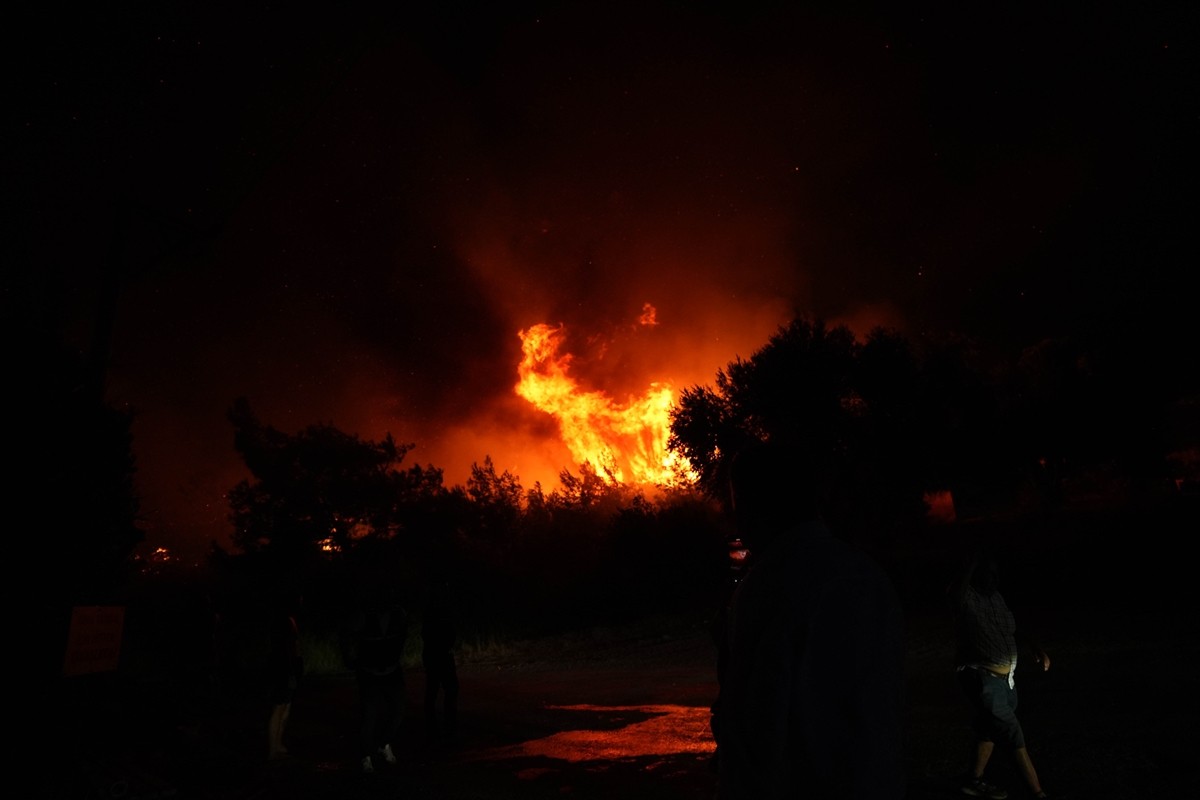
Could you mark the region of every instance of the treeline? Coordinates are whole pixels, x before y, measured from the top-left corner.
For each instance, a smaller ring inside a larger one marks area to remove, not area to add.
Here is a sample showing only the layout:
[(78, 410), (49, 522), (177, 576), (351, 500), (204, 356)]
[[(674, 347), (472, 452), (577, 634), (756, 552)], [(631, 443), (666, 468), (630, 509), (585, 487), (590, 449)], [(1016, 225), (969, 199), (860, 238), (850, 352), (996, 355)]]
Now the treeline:
[[(841, 534), (881, 552), (912, 539), (926, 524), (930, 492), (948, 492), (960, 517), (1060, 508), (1084, 501), (1142, 503), (1196, 486), (1196, 372), (1163, 362), (1147, 339), (1116, 328), (1042, 342), (1010, 357), (951, 337), (909, 337), (881, 328), (860, 341), (845, 328), (798, 316), (747, 359), (734, 359), (708, 385), (685, 388), (673, 413), (670, 446), (698, 472), (696, 486), (649, 492), (617, 483), (589, 463), (562, 471), (558, 487), (522, 486), (519, 476), (497, 471), (489, 457), (474, 465), (465, 486), (446, 486), (440, 468), (405, 461), (413, 445), (361, 439), (324, 423), (286, 434), (257, 419), (246, 399), (235, 400), (228, 412), (236, 449), (252, 475), (229, 492), (234, 550), (213, 549), (202, 586), (190, 595), (215, 608), (265, 609), (279, 592), (302, 590), (310, 629), (333, 631), (363, 589), (381, 581), (398, 587), (417, 614), (430, 581), (448, 579), (457, 587), (463, 616), (478, 634), (533, 635), (663, 612), (707, 613), (722, 603), (731, 584), (727, 541), (734, 535), (722, 501), (727, 460), (750, 438), (771, 438), (791, 443), (798, 459), (815, 459), (826, 479), (827, 516)], [(105, 409), (87, 364), (61, 359), (55, 382), (44, 385), (29, 413), (35, 421), (70, 413), (81, 425), (56, 435), (56, 450), (40, 450), (51, 483), (26, 483), (25, 496), (46, 513), (47, 531), (32, 562), (48, 568), (40, 586), (51, 611), (79, 603), (108, 603), (129, 575), (137, 532), (128, 414)]]
[(213, 566), (251, 571), (272, 586), (300, 586), (309, 600), (311, 618), (327, 609), (338, 617), (364, 588), (387, 582), (415, 609), (432, 581), (451, 581), (465, 617), (476, 631), (531, 635), (582, 624), (617, 621), (647, 612), (712, 608), (728, 582), (728, 524), (714, 500), (688, 487), (652, 493), (619, 483), (586, 464), (560, 473), (560, 485), (547, 493), (539, 483), (528, 489), (509, 471), (498, 472), (489, 456), (473, 466), (465, 486), (447, 486), (437, 466), (403, 463), (412, 445), (365, 440), (326, 424), (313, 425), (295, 434), (284, 434), (258, 420), (243, 399), (230, 410), (235, 446), (252, 473), (229, 493), (235, 553), (213, 549)]
[(713, 610), (729, 587), (728, 541), (734, 534), (723, 505), (724, 476), (731, 456), (751, 438), (789, 442), (797, 458), (815, 462), (824, 477), (827, 515), (841, 534), (883, 554), (926, 527), (930, 493), (949, 493), (961, 518), (1051, 509), (1093, 497), (1108, 502), (1137, 502), (1176, 490), (1180, 466), (1171, 462), (1188, 432), (1169, 423), (1181, 400), (1171, 383), (1144, 370), (1126, 339), (1044, 341), (1006, 362), (956, 339), (912, 339), (881, 327), (860, 341), (848, 329), (798, 316), (748, 358), (735, 360), (717, 374), (713, 385), (686, 388), (673, 412), (670, 447), (689, 461), (699, 477), (694, 487), (647, 492), (615, 482), (589, 463), (561, 473), (559, 487), (523, 487), (518, 476), (496, 470), (490, 458), (474, 465), (466, 486), (446, 486), (437, 466), (405, 463), (412, 445), (364, 440), (322, 423), (288, 435), (258, 420), (244, 399), (229, 410), (236, 448), (252, 474), (229, 493), (236, 553), (214, 552), (217, 563), (250, 565), (277, 581), (301, 580), (318, 608), (336, 610), (372, 581), (390, 581), (409, 592), (415, 606), (429, 580), (450, 574), (460, 589), (465, 611), (477, 629), (533, 633), (616, 620), (654, 611)]

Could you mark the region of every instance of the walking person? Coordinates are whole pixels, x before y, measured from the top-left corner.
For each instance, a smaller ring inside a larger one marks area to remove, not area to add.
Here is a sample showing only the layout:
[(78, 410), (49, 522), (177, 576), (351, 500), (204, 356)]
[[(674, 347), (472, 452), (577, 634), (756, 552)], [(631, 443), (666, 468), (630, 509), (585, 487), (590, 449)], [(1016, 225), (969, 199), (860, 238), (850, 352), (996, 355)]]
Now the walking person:
[(999, 590), (999, 566), (993, 554), (983, 548), (974, 557), (959, 587), (957, 600), (955, 669), (958, 682), (969, 707), (975, 740), (968, 773), (961, 787), (962, 794), (994, 800), (1003, 800), (1009, 796), (1006, 790), (986, 780), (987, 768), (997, 745), (1010, 756), (1031, 795), (1037, 798), (1047, 798), (1027, 748), (1022, 727), (1016, 715), (1018, 697), (1015, 679), (1020, 643), (1026, 646), (1036, 665), (1046, 672), (1051, 661), (1041, 647), (1018, 630), (1014, 615)]
[[(422, 628), (422, 659), (425, 676), (424, 713), (428, 739), (431, 744), (439, 742), (453, 743), (457, 735), (457, 712), (459, 685), (453, 649), (457, 638), (456, 623), (450, 581), (442, 578), (433, 584), (423, 615)], [(439, 694), (442, 700), (441, 724), (439, 724), (438, 706)]]
[(384, 587), (370, 587), (364, 601), (354, 613), (349, 623), (347, 663), (354, 669), (360, 707), (359, 743), (362, 772), (374, 773), (376, 756), (389, 765), (398, 762), (395, 751), (404, 718), (406, 703), (406, 687), (404, 660), (409, 621), (407, 612), (400, 603), (394, 590)]

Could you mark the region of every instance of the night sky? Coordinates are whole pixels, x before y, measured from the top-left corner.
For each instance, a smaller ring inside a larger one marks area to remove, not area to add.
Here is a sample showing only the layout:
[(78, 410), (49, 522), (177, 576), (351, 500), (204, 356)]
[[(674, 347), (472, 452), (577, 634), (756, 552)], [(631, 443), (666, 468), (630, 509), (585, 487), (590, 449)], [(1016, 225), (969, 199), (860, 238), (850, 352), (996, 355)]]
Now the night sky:
[[(210, 4), (136, 4), (101, 10), (45, 4), (8, 13), (6, 179), (12, 262), (9, 293), (84, 350), (111, 288), (118, 289), (107, 376), (107, 400), (135, 411), (134, 444), (148, 545), (200, 551), (230, 534), (224, 493), (245, 475), (224, 412), (242, 395), (264, 422), (288, 433), (321, 421), (366, 438), (415, 443), (408, 462), (439, 466), (454, 485), (489, 454), (498, 467), (551, 488), (570, 461), (550, 419), (513, 393), (522, 330), (540, 322), (565, 325), (579, 380), (618, 399), (655, 382), (710, 383), (719, 367), (751, 353), (798, 311), (865, 331), (881, 323), (911, 334), (956, 333), (1011, 354), (1046, 339), (1117, 326), (1182, 355), (1194, 315), (1181, 279), (1195, 258), (1192, 154), (1197, 138), (1195, 19), (1187, 4), (1079, 4), (1070, 12), (1035, 6), (821, 13), (798, 10), (800, 4), (544, 3), (376, 9), (241, 3), (233, 13)], [(657, 325), (638, 324), (649, 303)]]

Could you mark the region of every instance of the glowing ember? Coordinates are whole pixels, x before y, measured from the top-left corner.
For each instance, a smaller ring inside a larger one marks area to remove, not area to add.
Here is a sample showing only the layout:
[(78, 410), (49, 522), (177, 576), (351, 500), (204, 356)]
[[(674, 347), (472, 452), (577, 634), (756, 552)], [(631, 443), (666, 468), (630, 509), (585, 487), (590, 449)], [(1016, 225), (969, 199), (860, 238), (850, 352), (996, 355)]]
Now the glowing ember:
[[(554, 416), (558, 421), (562, 438), (578, 465), (587, 462), (612, 481), (662, 486), (690, 482), (695, 477), (686, 461), (668, 450), (667, 445), (674, 391), (668, 383), (652, 382), (642, 397), (631, 397), (626, 404), (617, 403), (603, 392), (583, 390), (569, 374), (571, 353), (559, 354), (563, 328), (540, 323), (518, 333), (522, 341), (523, 357), (518, 369), (519, 380), (514, 390), (539, 409)], [(653, 308), (647, 305), (643, 318), (645, 324), (646, 314), (653, 325)]]

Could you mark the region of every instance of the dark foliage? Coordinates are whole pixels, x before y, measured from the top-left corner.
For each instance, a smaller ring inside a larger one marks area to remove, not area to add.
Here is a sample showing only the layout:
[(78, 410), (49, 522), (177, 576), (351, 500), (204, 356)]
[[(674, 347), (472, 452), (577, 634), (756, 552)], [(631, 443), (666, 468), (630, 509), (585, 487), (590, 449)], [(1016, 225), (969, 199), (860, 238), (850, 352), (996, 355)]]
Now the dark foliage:
[[(1188, 427), (1166, 423), (1187, 399), (1168, 387), (1180, 385), (1132, 364), (1128, 339), (1105, 334), (1042, 342), (1009, 361), (995, 354), (985, 355), (969, 341), (953, 337), (909, 339), (892, 330), (876, 329), (861, 343), (846, 329), (801, 317), (783, 327), (747, 360), (738, 359), (716, 374), (713, 385), (686, 389), (673, 415), (670, 445), (696, 468), (704, 492), (724, 500), (729, 458), (750, 441), (770, 439), (786, 442), (800, 459), (813, 460), (824, 477), (825, 511), (850, 537), (887, 542), (911, 532), (923, 522), (928, 491), (950, 490), (960, 516), (968, 518), (1033, 506), (1049, 509), (1078, 498), (1078, 486), (1099, 481), (1142, 496), (1170, 489), (1169, 456), (1196, 448), (1179, 434)], [(1143, 375), (1143, 382), (1129, 386), (1121, 376)]]
[(747, 360), (737, 359), (716, 375), (715, 388), (695, 387), (684, 392), (672, 421), (671, 446), (689, 459), (701, 476), (701, 485), (711, 497), (725, 499), (729, 459), (751, 441), (770, 440), (782, 443), (794, 453), (799, 473), (820, 475), (824, 510), (852, 535), (878, 531), (879, 527), (918, 519), (923, 511), (919, 478), (924, 469), (913, 463), (924, 451), (915, 437), (919, 400), (915, 395), (917, 366), (908, 344), (896, 334), (879, 329), (862, 345), (846, 327), (827, 327), (823, 321), (798, 318), (780, 330)]
[(585, 463), (560, 475), (561, 487), (546, 495), (538, 484), (527, 492), (514, 474), (497, 472), (490, 456), (474, 465), (466, 487), (443, 487), (440, 472), (431, 467), (401, 467), (408, 446), (360, 440), (329, 425), (315, 425), (288, 435), (260, 422), (241, 399), (229, 411), (237, 447), (254, 477), (235, 486), (230, 495), (238, 554), (215, 551), (212, 562), (224, 575), (257, 574), (259, 586), (275, 587), (302, 582), (309, 626), (332, 630), (364, 587), (390, 584), (415, 608), (433, 575), (449, 577), (458, 588), (465, 626), (478, 634), (534, 635), (665, 611), (708, 613), (728, 580), (726, 536), (718, 510), (703, 495), (681, 488), (652, 500)]
[[(240, 554), (214, 552), (213, 564), (248, 586), (280, 586), (302, 579), (310, 625), (332, 629), (363, 586), (391, 584), (414, 608), (434, 575), (447, 577), (458, 587), (465, 631), (483, 636), (546, 634), (665, 612), (712, 616), (731, 588), (731, 520), (722, 504), (729, 457), (750, 440), (770, 438), (786, 442), (809, 473), (820, 474), (826, 514), (843, 534), (875, 550), (900, 576), (925, 574), (898, 565), (931, 539), (925, 496), (930, 490), (951, 490), (960, 522), (1015, 510), (1048, 512), (1070, 503), (1072, 481), (1111, 462), (1154, 483), (1169, 444), (1136, 431), (1151, 428), (1155, 398), (1114, 398), (1104, 349), (1074, 341), (1046, 342), (1011, 363), (981, 353), (971, 342), (953, 338), (911, 340), (882, 328), (860, 341), (844, 328), (800, 318), (778, 331), (759, 351), (719, 372), (713, 385), (685, 390), (673, 417), (670, 447), (687, 458), (700, 476), (698, 489), (660, 489), (649, 496), (588, 463), (561, 473), (558, 489), (524, 488), (518, 476), (497, 470), (489, 456), (473, 466), (466, 486), (444, 487), (440, 469), (402, 464), (409, 446), (360, 440), (329, 425), (313, 425), (291, 436), (263, 425), (241, 400), (230, 410), (236, 445), (254, 476), (230, 493)], [(1091, 433), (1096, 425), (1121, 417), (1121, 434), (1105, 447)]]
[(293, 437), (258, 422), (245, 400), (237, 400), (228, 415), (235, 428), (234, 445), (254, 477), (239, 483), (230, 493), (231, 519), (234, 525), (233, 543), (245, 551), (267, 550), (280, 560), (307, 561), (319, 548), (339, 552), (348, 551), (356, 538), (392, 538), (410, 529), (421, 505), (438, 497), (443, 491), (440, 470), (416, 465), (402, 471), (400, 465), (412, 445), (397, 445), (389, 436), (379, 443), (364, 441), (329, 424), (312, 425)]

